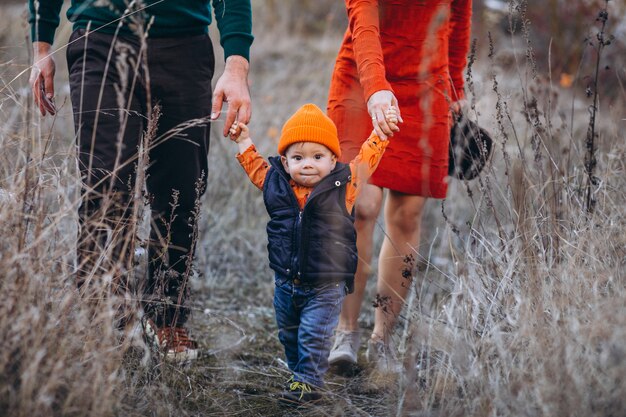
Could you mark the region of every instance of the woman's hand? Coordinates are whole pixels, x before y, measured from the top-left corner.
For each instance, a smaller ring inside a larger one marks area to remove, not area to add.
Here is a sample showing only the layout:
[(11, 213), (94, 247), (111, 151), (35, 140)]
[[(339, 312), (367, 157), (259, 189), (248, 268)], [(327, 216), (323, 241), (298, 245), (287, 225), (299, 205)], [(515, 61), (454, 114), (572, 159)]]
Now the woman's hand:
[(403, 122), (397, 100), (392, 91), (388, 90), (379, 90), (370, 96), (367, 103), (368, 111), (372, 119), (374, 130), (381, 140), (385, 140), (399, 130), (399, 129), (396, 123), (393, 129), (387, 121), (385, 116), (390, 107), (395, 107), (398, 121), (401, 123)]
[(467, 105), (467, 101), (466, 99), (463, 99), (456, 101), (451, 104), (450, 107), (451, 112), (456, 116), (460, 115), (462, 113), (462, 109)]

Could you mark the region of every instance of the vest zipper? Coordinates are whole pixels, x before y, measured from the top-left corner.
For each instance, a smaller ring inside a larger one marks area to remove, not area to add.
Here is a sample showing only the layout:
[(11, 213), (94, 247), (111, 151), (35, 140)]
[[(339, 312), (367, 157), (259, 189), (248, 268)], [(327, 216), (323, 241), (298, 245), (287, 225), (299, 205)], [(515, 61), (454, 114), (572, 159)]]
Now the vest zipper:
[[(304, 208), (299, 211), (298, 223), (299, 231), (298, 237), (300, 236), (299, 246), (298, 250), (300, 258), (298, 265), (297, 278), (300, 279), (304, 264), (306, 260), (306, 254), (304, 246), (306, 241), (304, 236), (305, 230), (303, 226), (303, 219), (302, 221), (303, 216)], [(305, 208), (310, 200), (310, 195), (309, 198), (305, 204)]]
[[(301, 246), (299, 241), (297, 250), (294, 250), (292, 261), (294, 276), (293, 278), (297, 277), (298, 279), (300, 276), (300, 262), (301, 262), (300, 258)], [(295, 227), (294, 234), (295, 237), (294, 242), (298, 241), (297, 237), (300, 236), (301, 231), (302, 227), (302, 222), (303, 210), (299, 210), (298, 217)]]

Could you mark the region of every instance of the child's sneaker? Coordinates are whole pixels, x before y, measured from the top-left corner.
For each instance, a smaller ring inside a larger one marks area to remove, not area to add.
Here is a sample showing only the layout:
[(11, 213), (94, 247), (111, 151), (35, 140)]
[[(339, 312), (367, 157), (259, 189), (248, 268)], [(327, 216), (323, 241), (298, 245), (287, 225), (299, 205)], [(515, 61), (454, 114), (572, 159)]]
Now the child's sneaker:
[(294, 381), (292, 376), (291, 377), (286, 388), (281, 395), (280, 402), (286, 405), (293, 406), (297, 406), (312, 405), (322, 400), (322, 394), (308, 384), (298, 381)]
[(334, 367), (345, 368), (353, 366), (357, 364), (357, 357), (360, 344), (361, 331), (335, 331), (335, 337), (334, 344), (329, 355), (329, 365)]
[(149, 319), (144, 319), (144, 331), (147, 338), (161, 353), (163, 353), (166, 359), (172, 361), (179, 363), (184, 363), (198, 359), (199, 355), (198, 343), (190, 337), (187, 331), (184, 327), (171, 327), (169, 326), (157, 328), (153, 321)]
[(394, 349), (390, 344), (386, 344), (381, 340), (374, 340), (370, 339), (367, 344), (366, 359), (369, 363), (373, 365), (376, 371), (385, 374), (398, 374), (402, 372), (402, 366), (395, 355)]

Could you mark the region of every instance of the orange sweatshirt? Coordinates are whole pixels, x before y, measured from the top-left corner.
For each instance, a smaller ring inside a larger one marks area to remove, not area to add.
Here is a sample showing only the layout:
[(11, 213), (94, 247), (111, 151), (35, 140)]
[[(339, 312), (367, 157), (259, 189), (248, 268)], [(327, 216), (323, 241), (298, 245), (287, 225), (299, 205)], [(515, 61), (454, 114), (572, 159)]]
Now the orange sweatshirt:
[[(381, 141), (373, 131), (370, 136), (362, 145), (359, 153), (349, 164), (351, 172), (350, 186), (346, 188), (346, 209), (351, 212), (362, 185), (366, 183), (369, 178), (376, 169), (389, 142), (390, 141)], [(250, 145), (243, 153), (237, 154), (237, 158), (253, 184), (262, 191), (269, 165), (268, 162), (259, 154), (254, 145)], [(303, 209), (308, 197), (313, 190), (313, 187), (300, 186), (290, 179), (290, 183), (301, 209)]]

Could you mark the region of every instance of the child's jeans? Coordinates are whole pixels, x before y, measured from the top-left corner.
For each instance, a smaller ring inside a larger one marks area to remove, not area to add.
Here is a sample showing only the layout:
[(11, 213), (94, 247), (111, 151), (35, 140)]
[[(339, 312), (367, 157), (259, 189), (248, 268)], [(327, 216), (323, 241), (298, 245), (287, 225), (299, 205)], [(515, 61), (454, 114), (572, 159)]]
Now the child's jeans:
[(324, 387), (323, 377), (328, 369), (328, 358), (331, 346), (331, 340), (333, 332), (338, 322), (342, 302), (347, 293), (345, 282), (330, 283), (319, 286), (301, 285), (294, 285), (293, 281), (276, 276), (275, 287), (274, 304), (277, 324), (279, 329), (279, 340), (283, 344), (289, 368), (294, 373), (294, 380), (309, 384), (316, 387)]

